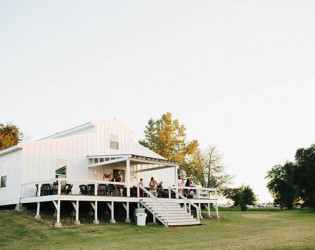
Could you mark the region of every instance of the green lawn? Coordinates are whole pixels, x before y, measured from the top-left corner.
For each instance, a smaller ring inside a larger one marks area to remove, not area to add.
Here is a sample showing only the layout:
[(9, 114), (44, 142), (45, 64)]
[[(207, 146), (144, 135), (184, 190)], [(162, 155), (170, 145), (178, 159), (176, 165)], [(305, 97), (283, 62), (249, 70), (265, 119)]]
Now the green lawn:
[(94, 248), (115, 249), (207, 249), (235, 249), (254, 248), (315, 249), (315, 213), (308, 210), (295, 210), (291, 211), (275, 209), (256, 209), (245, 212), (231, 210), (220, 212), (221, 220), (202, 220), (203, 226), (169, 228), (165, 228), (159, 225), (154, 225), (139, 227), (134, 224), (117, 223), (113, 225), (106, 223), (102, 223), (98, 225), (89, 224), (56, 228), (42, 221), (38, 221), (27, 216), (13, 211), (0, 210), (0, 248), (24, 249), (63, 248), (90, 249)]

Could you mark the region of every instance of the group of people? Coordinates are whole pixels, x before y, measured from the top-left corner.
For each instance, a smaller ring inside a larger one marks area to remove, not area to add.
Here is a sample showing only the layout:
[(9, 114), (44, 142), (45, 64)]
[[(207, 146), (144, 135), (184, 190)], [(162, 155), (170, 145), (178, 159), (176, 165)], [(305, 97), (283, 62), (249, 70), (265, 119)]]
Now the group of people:
[[(152, 194), (158, 197), (164, 197), (163, 181), (162, 180), (159, 184), (154, 178), (155, 177), (151, 177), (151, 179), (149, 183), (150, 191)], [(143, 186), (144, 186), (143, 180), (141, 177), (139, 184)]]
[[(189, 196), (193, 196), (195, 193), (196, 192), (195, 189), (191, 189), (188, 187), (192, 187), (195, 188), (196, 186), (196, 185), (193, 181), (188, 178), (186, 181), (182, 179), (181, 180), (181, 176), (178, 176), (178, 192), (183, 195), (187, 197), (188, 198)], [(187, 187), (185, 188), (180, 188), (182, 187)]]
[[(192, 196), (195, 194), (195, 189), (191, 189), (188, 187), (196, 187), (196, 185), (193, 181), (189, 179), (185, 180), (181, 179), (181, 176), (178, 176), (178, 192), (183, 195), (187, 197)], [(163, 182), (162, 180), (159, 184), (154, 178), (155, 177), (151, 177), (151, 179), (149, 183), (150, 191), (152, 194), (158, 197), (164, 197), (165, 193), (163, 187)], [(105, 195), (120, 196), (118, 195), (123, 196), (124, 185), (120, 185), (108, 184), (105, 188)], [(122, 172), (119, 172), (119, 175), (115, 177), (112, 173), (107, 175), (108, 174), (103, 174), (103, 179), (104, 181), (113, 182), (123, 182), (124, 178)], [(143, 180), (141, 177), (139, 184), (143, 186), (144, 186)]]
[[(119, 185), (109, 184), (105, 186), (105, 189), (106, 195), (119, 196), (123, 196), (123, 191), (124, 187), (123, 185)], [(119, 175), (115, 177), (114, 177), (113, 173), (106, 175), (108, 174), (104, 174), (103, 176), (103, 180), (105, 181), (114, 182), (123, 182), (124, 180), (124, 178), (122, 172), (119, 172)]]

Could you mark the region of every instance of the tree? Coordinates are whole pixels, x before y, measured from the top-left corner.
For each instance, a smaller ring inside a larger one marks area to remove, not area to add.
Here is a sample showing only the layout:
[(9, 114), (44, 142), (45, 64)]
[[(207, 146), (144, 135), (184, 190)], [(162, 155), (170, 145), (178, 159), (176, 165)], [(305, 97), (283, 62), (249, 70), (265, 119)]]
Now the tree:
[(274, 202), (280, 204), (281, 207), (285, 207), (289, 209), (293, 208), (295, 203), (297, 200), (297, 191), (292, 182), (292, 169), (294, 168), (294, 164), (291, 162), (287, 162), (284, 166), (280, 165), (276, 165), (269, 171), (267, 173), (266, 179), (269, 179), (269, 182), (267, 183), (267, 187), (269, 191), (272, 195), (274, 199)]
[(209, 146), (203, 153), (201, 159), (201, 170), (200, 170), (203, 174), (203, 180), (201, 180), (201, 182), (205, 187), (212, 188), (223, 188), (224, 184), (229, 184), (232, 178), (234, 178), (230, 175), (224, 173), (225, 169), (224, 165), (222, 163), (222, 156), (218, 151), (215, 146)]
[(234, 204), (234, 206), (241, 206), (241, 210), (244, 211), (248, 210), (246, 205), (254, 205), (254, 204), (256, 201), (256, 196), (250, 186), (246, 186), (242, 185), (241, 187), (233, 188), (228, 188), (224, 190), (224, 196), (225, 196), (229, 199), (233, 200)]
[(243, 186), (241, 187), (240, 198), (240, 203), (239, 201), (241, 208), (242, 211), (246, 211), (247, 209), (247, 205), (254, 205), (254, 204), (256, 201), (256, 196), (253, 191), (250, 187), (251, 186)]
[(241, 188), (240, 187), (238, 188), (228, 188), (224, 189), (223, 194), (226, 198), (230, 199), (235, 203), (232, 205), (236, 206), (239, 206), (240, 205), (240, 201), (241, 197), (240, 196), (241, 192)]
[(295, 158), (296, 163), (294, 164), (294, 168), (292, 168), (291, 179), (292, 185), (296, 188), (299, 198), (304, 202), (303, 206), (308, 206), (315, 209), (315, 143), (310, 147), (305, 149), (303, 148), (298, 149), (296, 153)]
[(23, 138), (23, 133), (20, 132), (18, 127), (16, 125), (12, 124), (8, 124), (6, 125), (0, 124), (0, 150), (13, 146), (19, 143)]
[(196, 165), (199, 160), (200, 151), (199, 148), (199, 144), (197, 140), (188, 141), (186, 137), (186, 130), (184, 125), (180, 125), (178, 119), (172, 119), (172, 114), (168, 112), (162, 115), (160, 119), (155, 120), (151, 118), (148, 123), (145, 127), (145, 140), (139, 140), (139, 143), (153, 151), (170, 160), (181, 162), (179, 172), (190, 177), (195, 171)]

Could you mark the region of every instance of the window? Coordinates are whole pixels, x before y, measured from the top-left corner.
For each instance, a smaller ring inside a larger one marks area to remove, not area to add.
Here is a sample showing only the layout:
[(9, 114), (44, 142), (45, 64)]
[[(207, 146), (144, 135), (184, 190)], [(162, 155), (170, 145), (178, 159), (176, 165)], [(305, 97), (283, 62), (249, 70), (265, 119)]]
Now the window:
[(67, 161), (65, 160), (57, 159), (56, 161), (56, 165), (55, 172), (56, 178), (66, 178), (67, 174)]
[(116, 134), (110, 134), (110, 149), (114, 149), (118, 150), (119, 148), (119, 136)]
[(0, 188), (3, 188), (7, 186), (7, 171), (8, 161), (6, 160), (1, 163), (3, 164), (0, 164), (0, 174), (1, 178), (0, 183)]

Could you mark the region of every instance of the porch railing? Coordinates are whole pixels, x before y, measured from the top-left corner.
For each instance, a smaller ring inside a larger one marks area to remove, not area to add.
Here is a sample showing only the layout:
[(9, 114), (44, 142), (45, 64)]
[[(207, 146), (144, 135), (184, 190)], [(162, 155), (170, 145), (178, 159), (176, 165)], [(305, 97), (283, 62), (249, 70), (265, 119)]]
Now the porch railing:
[[(194, 187), (180, 186), (178, 186), (179, 193), (181, 193), (180, 190), (186, 190), (186, 197), (186, 198), (190, 199), (187, 196), (191, 196), (196, 199), (218, 199), (217, 193), (217, 189), (213, 188)], [(174, 185), (173, 187), (169, 187), (169, 192), (168, 190), (169, 198), (171, 198), (171, 193), (170, 189), (175, 189)], [(194, 195), (190, 195), (189, 191), (194, 191)]]
[[(116, 182), (99, 180), (83, 179), (76, 179), (58, 178), (54, 178), (56, 179), (51, 179), (21, 184), (21, 198), (27, 198), (46, 195), (56, 195), (65, 194), (66, 189), (63, 188), (71, 186), (70, 190), (72, 194), (77, 195), (82, 194), (80, 189), (80, 185), (92, 185), (93, 193), (92, 195), (98, 195), (99, 189), (99, 184), (103, 184), (108, 186), (112, 185), (113, 187), (118, 186), (126, 186), (126, 182)], [(49, 187), (48, 190), (44, 188)], [(118, 190), (121, 189), (117, 187)]]

